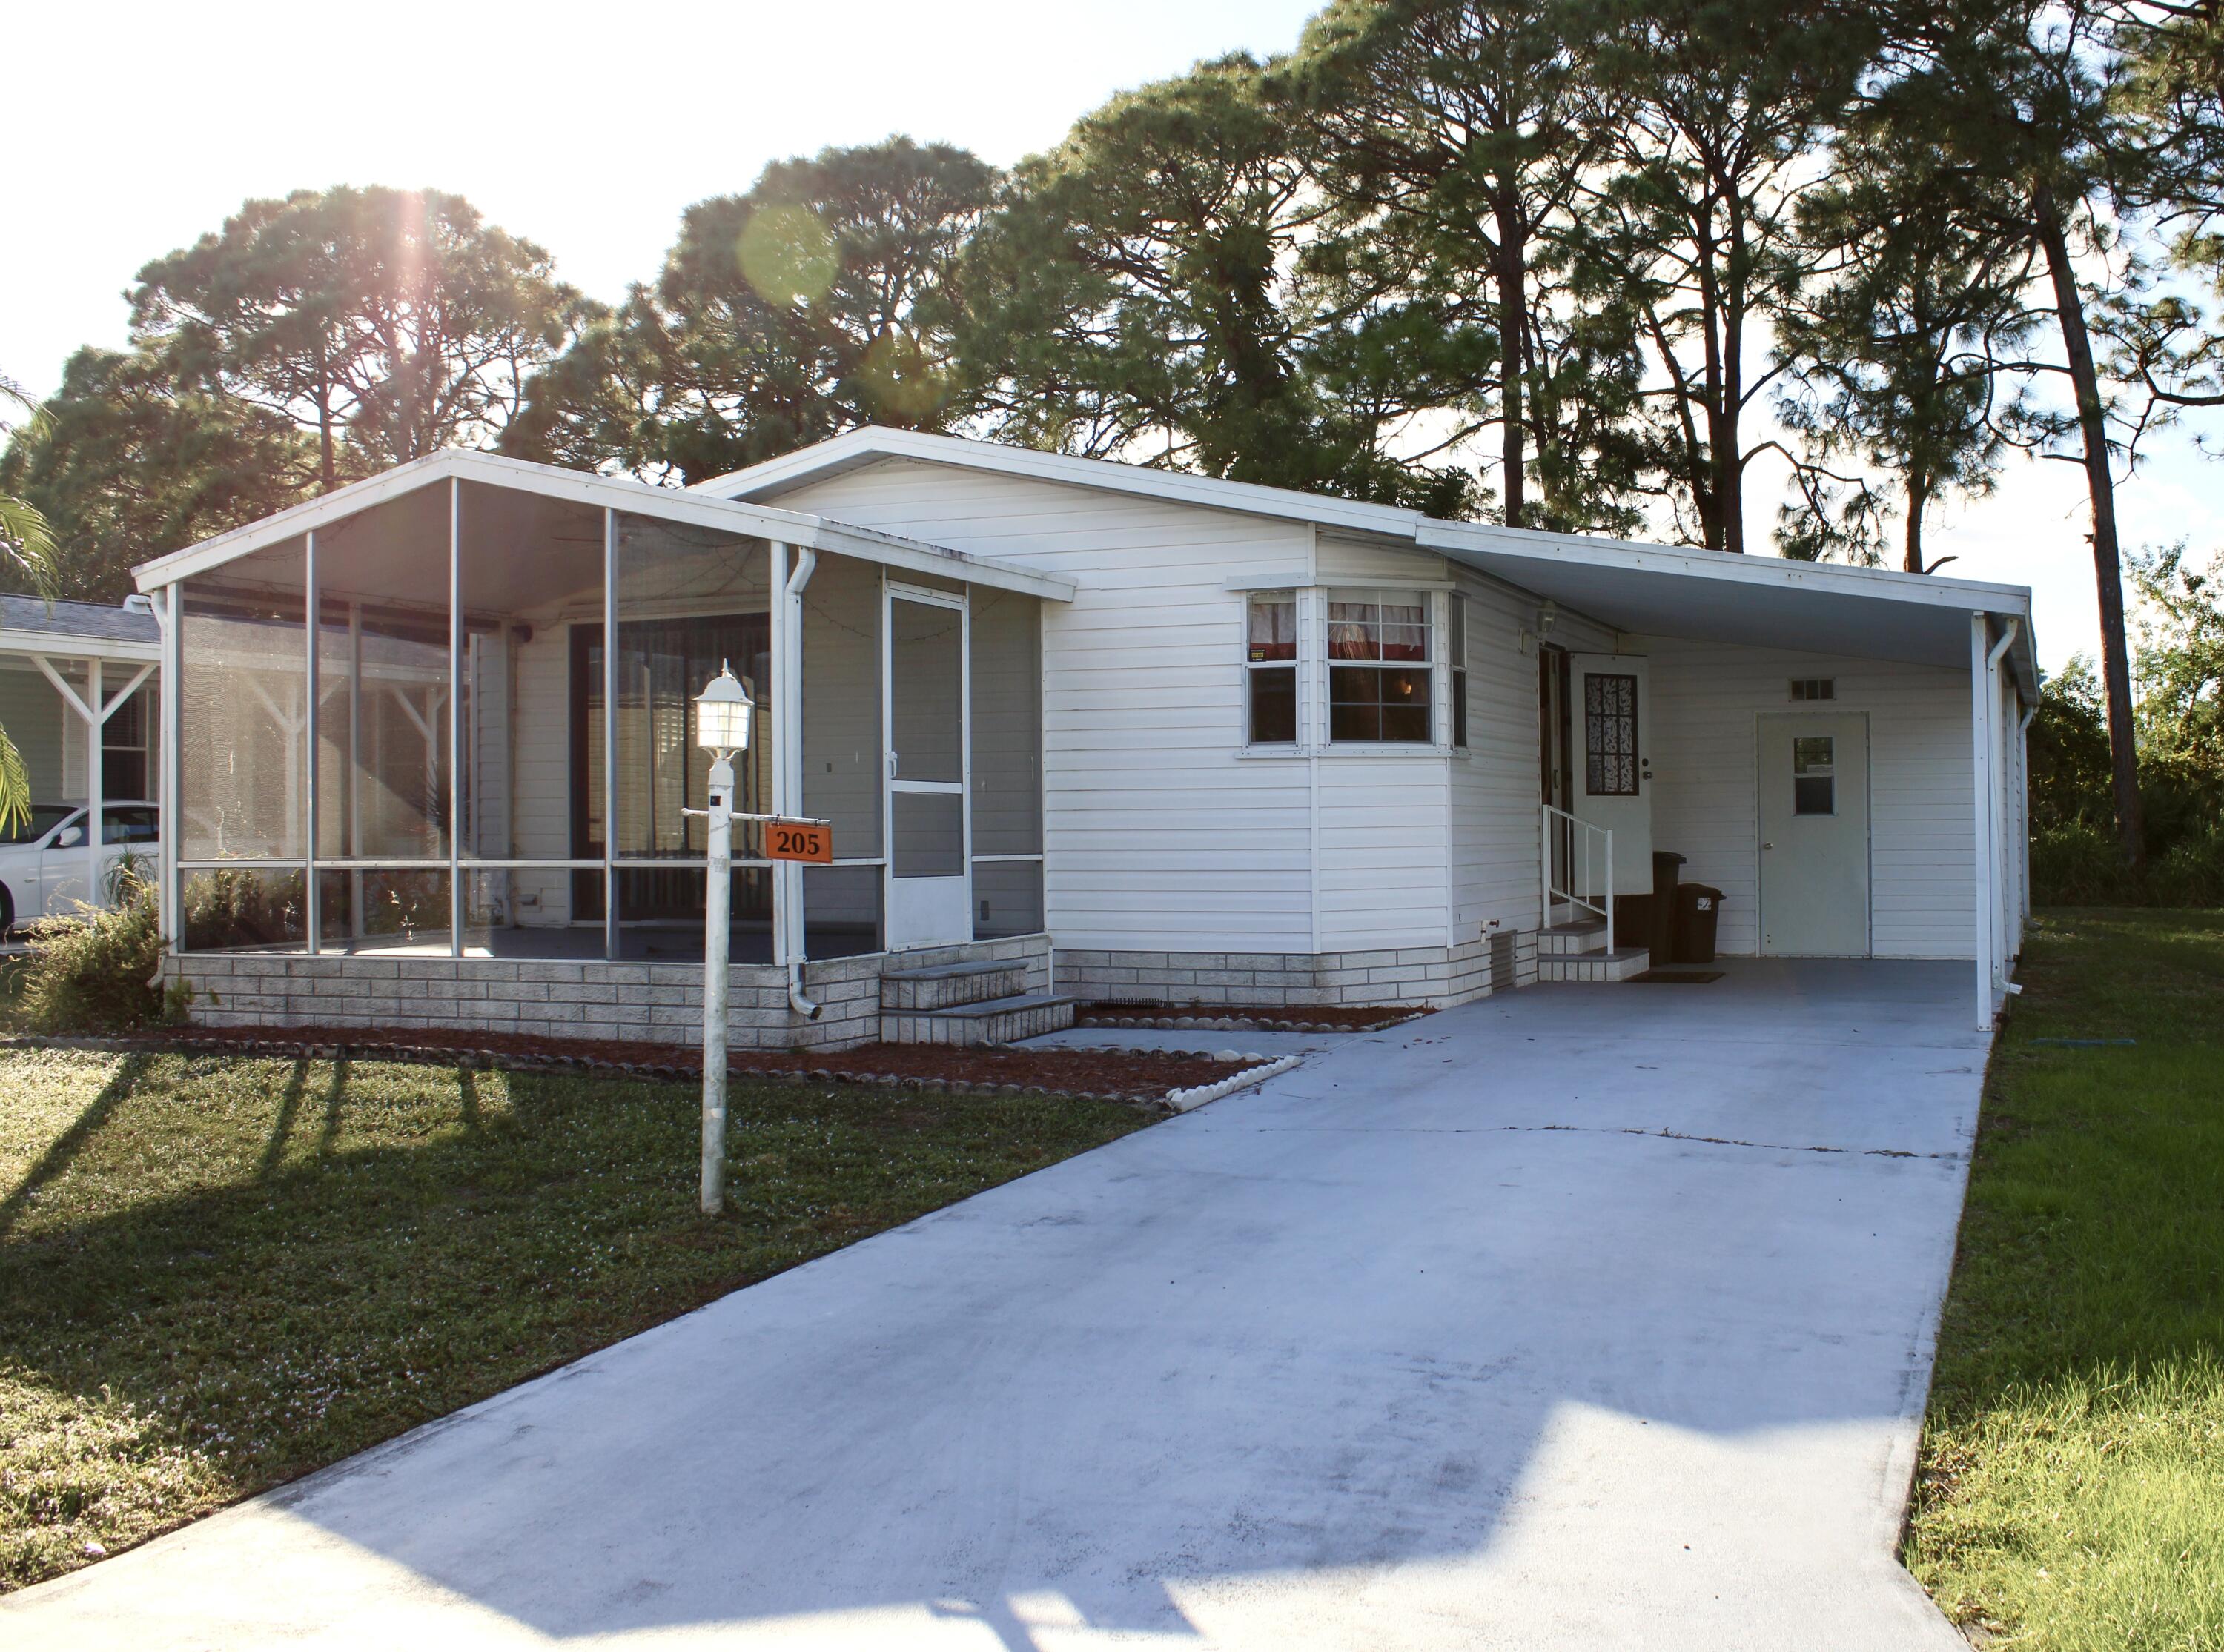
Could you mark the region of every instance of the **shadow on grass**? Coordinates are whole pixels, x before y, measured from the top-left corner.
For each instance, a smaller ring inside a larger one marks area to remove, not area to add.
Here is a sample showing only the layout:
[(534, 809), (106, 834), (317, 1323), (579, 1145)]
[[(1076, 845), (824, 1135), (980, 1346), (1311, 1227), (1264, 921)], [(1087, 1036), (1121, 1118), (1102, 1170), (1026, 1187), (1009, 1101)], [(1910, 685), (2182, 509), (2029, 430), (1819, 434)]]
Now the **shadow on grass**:
[[(264, 1065), (267, 1125), (238, 1116), (242, 1066), (133, 1056), (53, 1145), (0, 1212), (0, 1230), (75, 1164), (63, 1195), (39, 1201), (39, 1220), (0, 1242), (0, 1347), (10, 1365), (81, 1415), (123, 1403), (145, 1422), (124, 1459), (83, 1466), (94, 1480), (147, 1473), (165, 1450), (197, 1453), (240, 1496), (329, 1463), (763, 1277), (1134, 1128), (1141, 1115), (1103, 1104), (924, 1097), (896, 1112), (881, 1094), (737, 1090), (734, 1207), (711, 1222), (695, 1210), (697, 1098), (683, 1087), (303, 1062)], [(205, 1501), (142, 1530), (101, 1528), (95, 1494), (87, 1529), (112, 1548), (206, 1510)], [(143, 1182), (168, 1166), (173, 1190), (145, 1195)], [(0, 1472), (23, 1468), (0, 1440)], [(228, 1121), (231, 1145), (206, 1147)]]
[(64, 1173), (146, 1074), (151, 1057), (136, 1054), (126, 1056), (98, 1094), (55, 1140), (18, 1184), (0, 1202), (0, 1237), (7, 1234), (28, 1201)]

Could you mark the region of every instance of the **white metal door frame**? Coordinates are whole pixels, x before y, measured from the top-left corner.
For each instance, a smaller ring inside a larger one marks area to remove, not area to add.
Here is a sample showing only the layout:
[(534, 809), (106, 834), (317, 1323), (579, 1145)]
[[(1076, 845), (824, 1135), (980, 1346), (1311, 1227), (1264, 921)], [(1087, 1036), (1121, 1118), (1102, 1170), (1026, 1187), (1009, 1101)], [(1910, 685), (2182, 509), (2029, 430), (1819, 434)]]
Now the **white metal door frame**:
[[(952, 592), (901, 583), (882, 575), (881, 684), (884, 768), (882, 812), (884, 945), (889, 951), (963, 942), (972, 939), (970, 873), (972, 865), (970, 591)], [(894, 605), (898, 601), (952, 610), (959, 615), (959, 781), (906, 780), (900, 776), (900, 754), (894, 747)], [(960, 802), (961, 872), (954, 878), (897, 878), (894, 834), (894, 798), (900, 793), (957, 796)]]
[(1761, 795), (1769, 780), (1765, 736), (1771, 722), (1846, 721), (1858, 723), (1861, 732), (1862, 762), (1864, 908), (1862, 957), (1875, 956), (1874, 930), (1874, 819), (1875, 809), (1872, 729), (1867, 712), (1816, 709), (1810, 712), (1774, 711), (1756, 713), (1754, 742), (1754, 857), (1755, 950), (1757, 955), (1801, 955), (1772, 954), (1767, 945), (1768, 930), (1766, 856), (1772, 852)]
[[(1649, 693), (1649, 659), (1644, 655), (1575, 653), (1570, 656), (1568, 684), (1570, 749), (1564, 758), (1570, 766), (1568, 810), (1582, 822), (1613, 831), (1614, 888), (1623, 894), (1646, 892), (1652, 888), (1651, 809), (1653, 780), (1649, 755), (1653, 735)], [(1592, 676), (1633, 678), (1637, 791), (1633, 794), (1593, 794), (1589, 790), (1589, 736), (1586, 678)]]

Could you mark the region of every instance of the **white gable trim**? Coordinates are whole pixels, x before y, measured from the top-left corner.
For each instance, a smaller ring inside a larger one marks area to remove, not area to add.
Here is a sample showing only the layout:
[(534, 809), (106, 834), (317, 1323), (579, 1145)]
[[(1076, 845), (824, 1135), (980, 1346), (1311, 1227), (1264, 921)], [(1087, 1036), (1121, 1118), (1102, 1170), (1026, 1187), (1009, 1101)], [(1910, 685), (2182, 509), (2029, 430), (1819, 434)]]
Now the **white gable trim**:
[(1061, 602), (1072, 600), (1074, 583), (1059, 576), (771, 507), (584, 473), (465, 450), (451, 449), (404, 463), (380, 475), (135, 567), (136, 588), (150, 592), (422, 488), (453, 478), (761, 538)]

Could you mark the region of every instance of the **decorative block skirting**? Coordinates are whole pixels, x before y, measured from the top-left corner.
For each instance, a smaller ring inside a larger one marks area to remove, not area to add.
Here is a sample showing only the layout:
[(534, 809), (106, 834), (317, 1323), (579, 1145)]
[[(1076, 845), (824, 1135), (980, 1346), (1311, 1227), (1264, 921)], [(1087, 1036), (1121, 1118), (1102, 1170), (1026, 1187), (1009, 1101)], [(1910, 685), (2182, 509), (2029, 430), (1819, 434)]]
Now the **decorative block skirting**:
[[(687, 1042), (702, 1025), (702, 967), (681, 964), (235, 952), (188, 954), (165, 960), (165, 984), (186, 983), (193, 992), (188, 1017), (198, 1025), (237, 1028), (294, 1026), (492, 1030), (531, 1037)], [(735, 966), (729, 998), (730, 1038), (733, 1049), (840, 1050), (881, 1037), (882, 973), (985, 960), (1017, 965), (1026, 990), (1046, 993), (1052, 985), (1049, 937), (1038, 934), (939, 948), (807, 962), (803, 968), (804, 993), (823, 1007), (818, 1021), (805, 1020), (788, 1006), (785, 970), (769, 966)]]
[[(1487, 996), (1493, 989), (1493, 939), (1503, 952), (1506, 931), (1455, 946), (1311, 954), (1273, 954), (1114, 951), (1059, 948), (1055, 955), (1058, 990), (1086, 1001), (1212, 1005), (1241, 1008), (1343, 1005), (1355, 1006), (1410, 1005), (1444, 1007)], [(1536, 936), (1526, 930), (1513, 934), (1513, 986), (1527, 987), (1538, 979)]]

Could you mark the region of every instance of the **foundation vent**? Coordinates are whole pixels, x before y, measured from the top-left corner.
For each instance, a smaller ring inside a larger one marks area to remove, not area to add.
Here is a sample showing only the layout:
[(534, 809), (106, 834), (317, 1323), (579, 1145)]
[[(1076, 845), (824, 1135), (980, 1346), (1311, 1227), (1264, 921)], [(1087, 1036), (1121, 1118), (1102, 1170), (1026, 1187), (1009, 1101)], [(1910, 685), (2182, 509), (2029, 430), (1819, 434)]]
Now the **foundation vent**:
[(1510, 932), (1502, 930), (1492, 933), (1489, 949), (1490, 987), (1492, 992), (1512, 991), (1516, 985), (1515, 936)]
[(1791, 679), (1789, 685), (1789, 699), (1797, 702), (1835, 700), (1835, 680), (1831, 678)]

